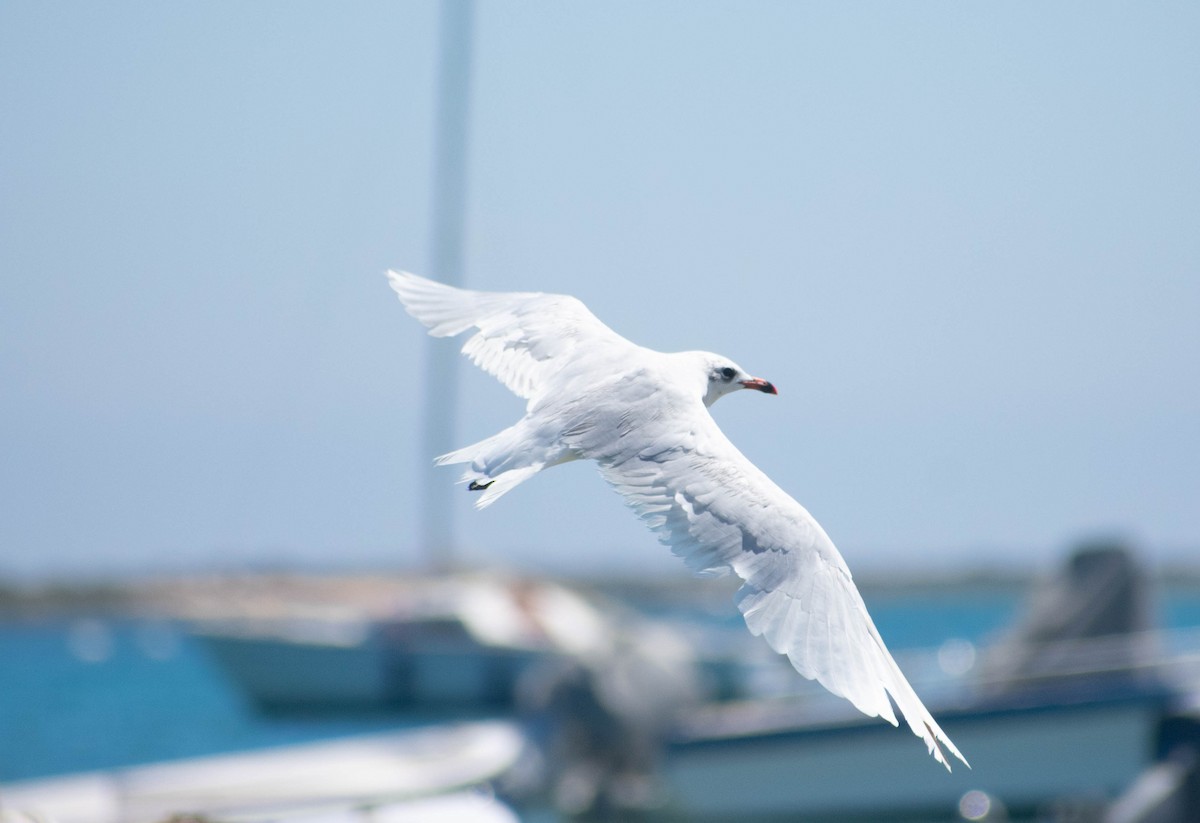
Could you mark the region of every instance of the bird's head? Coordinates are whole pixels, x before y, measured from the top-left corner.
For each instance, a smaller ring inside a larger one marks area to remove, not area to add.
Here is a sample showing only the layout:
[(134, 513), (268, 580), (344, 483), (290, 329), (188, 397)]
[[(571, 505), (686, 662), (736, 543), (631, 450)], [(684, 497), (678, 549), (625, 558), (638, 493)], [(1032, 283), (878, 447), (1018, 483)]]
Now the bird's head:
[(778, 393), (774, 385), (768, 381), (751, 376), (735, 363), (722, 356), (705, 352), (696, 352), (697, 359), (701, 366), (707, 382), (706, 391), (703, 398), (705, 406), (709, 406), (725, 395), (740, 389), (751, 389), (774, 395)]

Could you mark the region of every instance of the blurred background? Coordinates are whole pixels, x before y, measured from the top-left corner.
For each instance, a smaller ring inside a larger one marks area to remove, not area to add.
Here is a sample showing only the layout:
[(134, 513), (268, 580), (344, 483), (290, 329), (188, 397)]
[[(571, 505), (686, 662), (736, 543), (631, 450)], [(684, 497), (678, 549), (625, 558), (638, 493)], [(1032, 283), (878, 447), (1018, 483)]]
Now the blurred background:
[[(973, 649), (1019, 623), (1035, 576), (1052, 579), (1074, 549), (1127, 551), (1150, 592), (1128, 629), (1200, 626), (1200, 10), (1191, 4), (7, 3), (0, 6), (0, 782), (396, 727), (395, 716), (264, 719), (222, 656), (197, 638), (251, 634), (245, 619), (288, 621), (299, 603), (338, 643), (381, 637), (379, 625), (454, 610), (461, 592), (415, 607), (411, 581), (450, 566), (509, 588), (554, 578), (600, 598), (603, 622), (624, 611), (738, 629), (729, 585), (695, 582), (585, 463), (562, 467), (475, 513), (452, 468), (430, 472), (442, 449), (424, 428), (432, 386), (456, 387), (452, 445), (466, 445), (511, 424), (523, 405), (488, 376), (450, 359), (400, 307), (383, 270), (446, 276), (472, 288), (572, 293), (630, 340), (661, 350), (719, 350), (774, 383), (780, 397), (737, 396), (715, 410), (719, 425), (755, 463), (823, 523), (861, 582), (884, 638), (894, 648), (942, 649), (961, 640)], [(968, 672), (965, 645), (943, 675)], [(443, 547), (421, 521), (435, 509)]]

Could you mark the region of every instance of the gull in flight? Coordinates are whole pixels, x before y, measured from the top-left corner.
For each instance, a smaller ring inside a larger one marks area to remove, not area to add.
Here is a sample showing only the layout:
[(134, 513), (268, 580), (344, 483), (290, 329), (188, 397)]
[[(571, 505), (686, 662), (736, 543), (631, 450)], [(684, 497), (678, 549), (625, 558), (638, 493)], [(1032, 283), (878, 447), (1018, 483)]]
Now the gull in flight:
[(736, 575), (743, 581), (736, 602), (752, 635), (762, 635), (773, 650), (787, 656), (798, 672), (852, 703), (865, 714), (898, 725), (892, 700), (937, 761), (950, 768), (944, 749), (967, 763), (922, 703), (885, 646), (838, 550), (816, 520), (751, 462), (724, 436), (707, 410), (718, 399), (743, 388), (776, 395), (774, 384), (750, 375), (728, 358), (707, 352), (662, 353), (636, 345), (610, 330), (575, 297), (554, 294), (485, 292), (455, 288), (408, 273), (388, 271), (388, 279), (408, 312), (441, 338), (474, 330), (461, 351), (528, 403), (520, 421), (489, 438), (437, 458), (437, 464), (468, 464), (462, 480), (479, 496), (475, 505), (484, 508), (535, 474), (568, 460), (594, 459), (604, 477), (646, 523), (695, 573)]

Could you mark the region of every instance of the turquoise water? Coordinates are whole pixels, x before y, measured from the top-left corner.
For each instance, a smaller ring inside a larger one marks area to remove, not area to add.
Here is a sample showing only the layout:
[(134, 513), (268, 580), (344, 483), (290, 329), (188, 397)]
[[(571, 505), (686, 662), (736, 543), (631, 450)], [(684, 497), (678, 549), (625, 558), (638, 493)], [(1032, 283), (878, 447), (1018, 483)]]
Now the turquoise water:
[(195, 640), (174, 626), (133, 622), (57, 621), (0, 624), (0, 782), (76, 771), (91, 770), (298, 742), (397, 727), (397, 718), (380, 717), (345, 719), (264, 718), (255, 713)]
[[(176, 626), (157, 622), (76, 620), (0, 623), (0, 782), (300, 742), (412, 725), (413, 718), (378, 716), (330, 719), (326, 718), (264, 717), (255, 713), (196, 641)], [(893, 649), (935, 646), (954, 636), (982, 642), (1010, 623), (1021, 611), (1021, 592), (974, 588), (916, 594), (876, 593), (866, 598), (881, 632)], [(1200, 589), (1168, 592), (1159, 599), (1159, 614), (1164, 627), (1200, 627)]]

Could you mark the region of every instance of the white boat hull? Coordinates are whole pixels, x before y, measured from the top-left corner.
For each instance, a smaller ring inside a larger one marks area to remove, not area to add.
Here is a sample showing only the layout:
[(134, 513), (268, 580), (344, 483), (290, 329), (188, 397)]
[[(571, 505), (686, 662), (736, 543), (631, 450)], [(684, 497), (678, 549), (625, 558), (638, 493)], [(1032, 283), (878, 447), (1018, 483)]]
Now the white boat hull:
[(1152, 758), (1153, 734), (1164, 707), (1156, 699), (1122, 699), (1020, 709), (950, 713), (938, 718), (942, 727), (971, 761), (971, 770), (960, 765), (950, 774), (923, 754), (923, 748), (905, 728), (894, 728), (876, 719), (823, 726), (723, 734), (678, 741), (669, 748), (664, 769), (674, 809), (690, 819), (704, 818), (753, 819), (772, 815), (793, 818), (865, 817), (901, 813), (946, 817), (956, 813), (968, 792), (980, 792), (1002, 801), (1010, 811), (1041, 808), (1062, 797), (1093, 799), (1099, 803), (1117, 796)]

